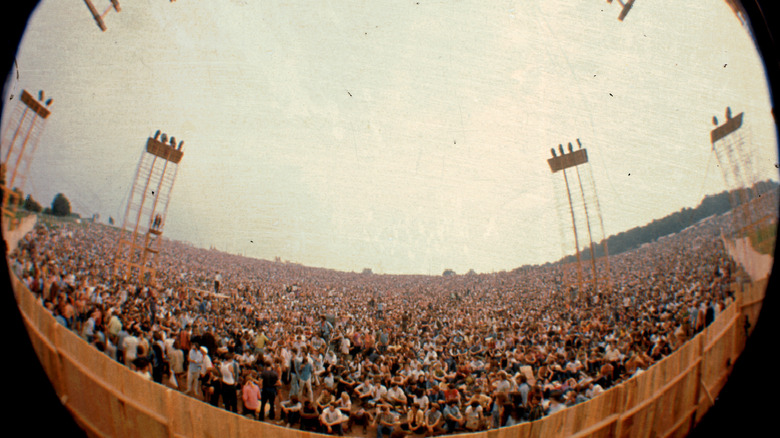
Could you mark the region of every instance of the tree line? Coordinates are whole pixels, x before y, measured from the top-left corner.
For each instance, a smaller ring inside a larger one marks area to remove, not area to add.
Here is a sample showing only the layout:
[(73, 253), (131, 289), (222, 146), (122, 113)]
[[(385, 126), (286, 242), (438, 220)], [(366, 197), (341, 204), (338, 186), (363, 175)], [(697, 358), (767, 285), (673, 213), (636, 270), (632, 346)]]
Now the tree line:
[[(712, 195), (707, 195), (696, 208), (684, 208), (676, 212), (642, 226), (635, 227), (623, 232), (611, 236), (606, 239), (609, 254), (614, 255), (633, 250), (646, 243), (654, 242), (661, 237), (679, 232), (692, 225), (710, 216), (723, 214), (728, 212), (741, 203), (749, 201), (757, 197), (769, 194), (777, 199), (779, 183), (769, 180), (756, 183), (752, 188), (725, 191)], [(594, 243), (594, 254), (596, 258), (604, 257), (604, 249), (602, 243)], [(580, 253), (582, 260), (590, 260), (590, 248), (586, 246)], [(559, 263), (570, 263), (576, 261), (576, 255), (571, 254), (561, 259)]]
[[(70, 203), (67, 197), (63, 193), (58, 193), (53, 199), (49, 207), (45, 208), (29, 194), (21, 201), (19, 206), (30, 212), (47, 214), (50, 215), (64, 217), (66, 216), (77, 215), (72, 212)], [(18, 199), (22, 199), (21, 195)]]

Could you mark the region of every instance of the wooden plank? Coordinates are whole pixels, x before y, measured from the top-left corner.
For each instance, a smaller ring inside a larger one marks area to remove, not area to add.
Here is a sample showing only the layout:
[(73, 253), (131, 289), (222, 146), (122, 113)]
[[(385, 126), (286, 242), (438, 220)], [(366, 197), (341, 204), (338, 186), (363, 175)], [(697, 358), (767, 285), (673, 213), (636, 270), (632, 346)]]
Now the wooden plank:
[(572, 435), (573, 438), (584, 437), (591, 435), (598, 431), (607, 427), (614, 427), (618, 421), (621, 417), (621, 414), (612, 414), (595, 424)]

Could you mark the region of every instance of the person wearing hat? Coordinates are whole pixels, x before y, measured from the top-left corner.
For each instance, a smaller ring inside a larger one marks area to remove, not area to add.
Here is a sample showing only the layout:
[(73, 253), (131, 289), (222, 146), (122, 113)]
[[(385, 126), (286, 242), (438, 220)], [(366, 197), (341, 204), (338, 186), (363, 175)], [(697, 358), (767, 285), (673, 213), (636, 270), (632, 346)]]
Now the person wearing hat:
[(205, 390), (205, 384), (209, 370), (213, 367), (213, 363), (209, 355), (209, 351), (207, 347), (202, 344), (199, 349), (203, 358), (200, 369), (200, 380), (202, 388)]

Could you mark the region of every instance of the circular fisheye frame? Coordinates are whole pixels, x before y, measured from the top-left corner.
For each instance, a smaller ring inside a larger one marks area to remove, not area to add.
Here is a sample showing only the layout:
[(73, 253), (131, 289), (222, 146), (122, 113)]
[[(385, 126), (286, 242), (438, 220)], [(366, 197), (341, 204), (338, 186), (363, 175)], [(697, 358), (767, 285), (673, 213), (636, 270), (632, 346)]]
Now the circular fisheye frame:
[(19, 38), (9, 40), (0, 129), (0, 160), (4, 262), (14, 402), (9, 413), (38, 434), (165, 437), (337, 434), (351, 436), (510, 434), (514, 436), (694, 436), (765, 430), (770, 403), (743, 403), (761, 393), (757, 366), (767, 363), (773, 297), (780, 172), (772, 90), (779, 67), (764, 2), (720, 0), (663, 4), (642, 0), (564, 0), (506, 3), (413, 1), (388, 4), (218, 1), (213, 2), (90, 0), (80, 2), (34, 2), (8, 22)]

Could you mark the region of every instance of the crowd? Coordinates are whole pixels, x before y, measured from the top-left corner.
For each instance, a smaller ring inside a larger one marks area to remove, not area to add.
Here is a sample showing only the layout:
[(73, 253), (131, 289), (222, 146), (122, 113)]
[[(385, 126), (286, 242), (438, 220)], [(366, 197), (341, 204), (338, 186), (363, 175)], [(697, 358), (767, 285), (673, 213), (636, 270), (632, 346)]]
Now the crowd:
[(287, 263), (251, 259), (165, 240), (158, 262), (155, 286), (145, 286), (137, 280), (112, 276), (118, 230), (94, 224), (39, 225), (9, 257), (12, 269), (61, 324), (74, 331), (104, 353), (150, 379), (236, 413), (296, 428), (335, 434), (375, 434), (379, 437), (406, 434), (434, 435), (483, 430), (532, 421), (591, 398), (642, 371), (670, 353), (712, 321), (733, 299), (729, 284), (734, 281), (734, 266), (719, 237), (728, 217), (714, 217), (636, 250), (611, 257), (609, 273), (603, 263), (595, 274), (586, 267), (582, 291), (571, 285), (577, 277), (576, 265), (544, 265), (497, 273), (443, 276), (387, 275), (342, 272)]

